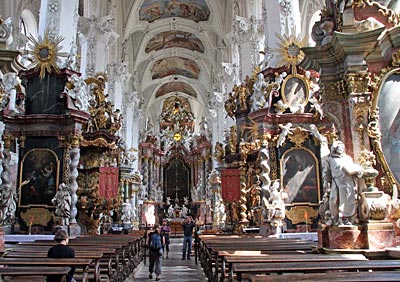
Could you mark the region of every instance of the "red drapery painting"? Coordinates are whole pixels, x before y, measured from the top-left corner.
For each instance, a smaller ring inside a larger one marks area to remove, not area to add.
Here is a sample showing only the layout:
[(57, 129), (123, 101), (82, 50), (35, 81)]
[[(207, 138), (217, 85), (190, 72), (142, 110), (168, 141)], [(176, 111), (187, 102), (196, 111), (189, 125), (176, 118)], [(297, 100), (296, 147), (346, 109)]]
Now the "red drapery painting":
[(100, 167), (99, 188), (99, 196), (102, 198), (110, 199), (111, 198), (116, 198), (118, 194), (118, 184), (119, 174), (118, 176), (119, 168), (117, 167)]
[(222, 197), (224, 201), (232, 201), (239, 200), (240, 198), (240, 173), (239, 169), (225, 169), (221, 171)]

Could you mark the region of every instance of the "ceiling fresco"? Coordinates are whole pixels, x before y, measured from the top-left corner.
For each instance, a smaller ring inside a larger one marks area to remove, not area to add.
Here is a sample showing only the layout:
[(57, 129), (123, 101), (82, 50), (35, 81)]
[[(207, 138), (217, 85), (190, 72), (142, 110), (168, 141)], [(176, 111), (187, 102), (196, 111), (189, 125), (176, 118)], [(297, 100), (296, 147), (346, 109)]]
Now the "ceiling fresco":
[(152, 75), (152, 79), (156, 79), (165, 77), (171, 75), (180, 75), (185, 76), (189, 78), (198, 79), (200, 70), (197, 64), (193, 61), (185, 58), (179, 57), (170, 57), (158, 60), (154, 64), (151, 71)]
[(198, 37), (193, 34), (188, 32), (178, 31), (168, 31), (159, 33), (152, 38), (148, 43), (145, 49), (145, 52), (148, 53), (152, 51), (156, 51), (167, 48), (179, 47), (184, 48), (202, 53), (204, 53), (204, 46)]
[(156, 93), (156, 98), (157, 98), (172, 92), (182, 92), (187, 94), (193, 97), (197, 98), (197, 95), (193, 88), (188, 84), (183, 82), (169, 82), (171, 83), (167, 83), (161, 86)]
[(145, 21), (152, 22), (156, 20), (165, 18), (174, 17), (180, 17), (192, 20), (196, 22), (209, 20), (210, 11), (205, 1), (206, 0), (145, 0), (142, 5), (139, 11), (139, 19)]

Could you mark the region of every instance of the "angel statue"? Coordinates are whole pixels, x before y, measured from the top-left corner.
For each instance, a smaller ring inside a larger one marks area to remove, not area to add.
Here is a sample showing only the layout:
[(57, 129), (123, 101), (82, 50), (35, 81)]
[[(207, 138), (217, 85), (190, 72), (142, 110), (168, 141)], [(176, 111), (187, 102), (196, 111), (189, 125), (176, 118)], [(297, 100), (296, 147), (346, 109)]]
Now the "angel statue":
[(282, 125), (282, 124), (279, 125), (282, 130), (279, 136), (276, 147), (278, 148), (282, 146), (285, 141), (286, 138), (288, 134), (293, 134), (292, 129), (291, 131), (292, 123), (287, 123), (286, 125)]

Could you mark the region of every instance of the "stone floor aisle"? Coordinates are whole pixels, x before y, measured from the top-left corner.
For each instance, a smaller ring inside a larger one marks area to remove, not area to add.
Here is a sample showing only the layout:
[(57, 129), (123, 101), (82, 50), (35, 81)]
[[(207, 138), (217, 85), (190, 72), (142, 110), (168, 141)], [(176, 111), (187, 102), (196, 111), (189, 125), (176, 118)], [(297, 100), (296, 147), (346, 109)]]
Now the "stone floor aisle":
[[(181, 260), (182, 242), (183, 238), (171, 238), (170, 251), (169, 255), (169, 259), (164, 258), (162, 262), (162, 273), (160, 277), (162, 279), (159, 281), (182, 282), (204, 282), (208, 280), (205, 277), (202, 269), (200, 265), (200, 261), (196, 266), (194, 256), (194, 251), (192, 250), (192, 260)], [(153, 278), (152, 280), (148, 278), (148, 258), (146, 258), (146, 266), (142, 262), (138, 267), (134, 274), (124, 282), (139, 281), (155, 281), (155, 274), (153, 274)]]

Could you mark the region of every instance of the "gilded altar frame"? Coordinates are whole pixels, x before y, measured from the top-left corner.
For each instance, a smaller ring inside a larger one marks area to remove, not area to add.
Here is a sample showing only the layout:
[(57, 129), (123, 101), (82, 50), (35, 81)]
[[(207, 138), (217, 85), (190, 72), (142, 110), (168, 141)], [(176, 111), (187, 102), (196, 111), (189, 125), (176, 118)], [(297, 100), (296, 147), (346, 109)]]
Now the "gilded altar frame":
[(307, 105), (309, 98), (309, 85), (303, 76), (296, 74), (289, 74), (285, 79), (282, 85), (282, 89), (281, 93), (283, 102), (291, 108), (296, 100), (303, 106)]
[(391, 186), (395, 185), (400, 186), (400, 103), (400, 95), (397, 94), (400, 87), (400, 68), (393, 68), (391, 69), (384, 69), (380, 74), (375, 76), (373, 83), (373, 87), (372, 100), (370, 110), (370, 121), (368, 127), (368, 134), (371, 139), (374, 151), (386, 177), (386, 182)]
[[(280, 159), (281, 182), (281, 186), (287, 194), (287, 198), (285, 201), (286, 206), (292, 206), (300, 204), (315, 205), (319, 205), (320, 197), (319, 163), (318, 159), (312, 151), (304, 147), (292, 148), (285, 151)], [(301, 182), (300, 187), (293, 187), (299, 184), (299, 180)]]
[(56, 153), (50, 149), (40, 148), (36, 148), (30, 150), (24, 154), (20, 164), (19, 181), (19, 196), (18, 203), (19, 207), (52, 207), (51, 200), (54, 196), (58, 188), (59, 183), (60, 161)]

